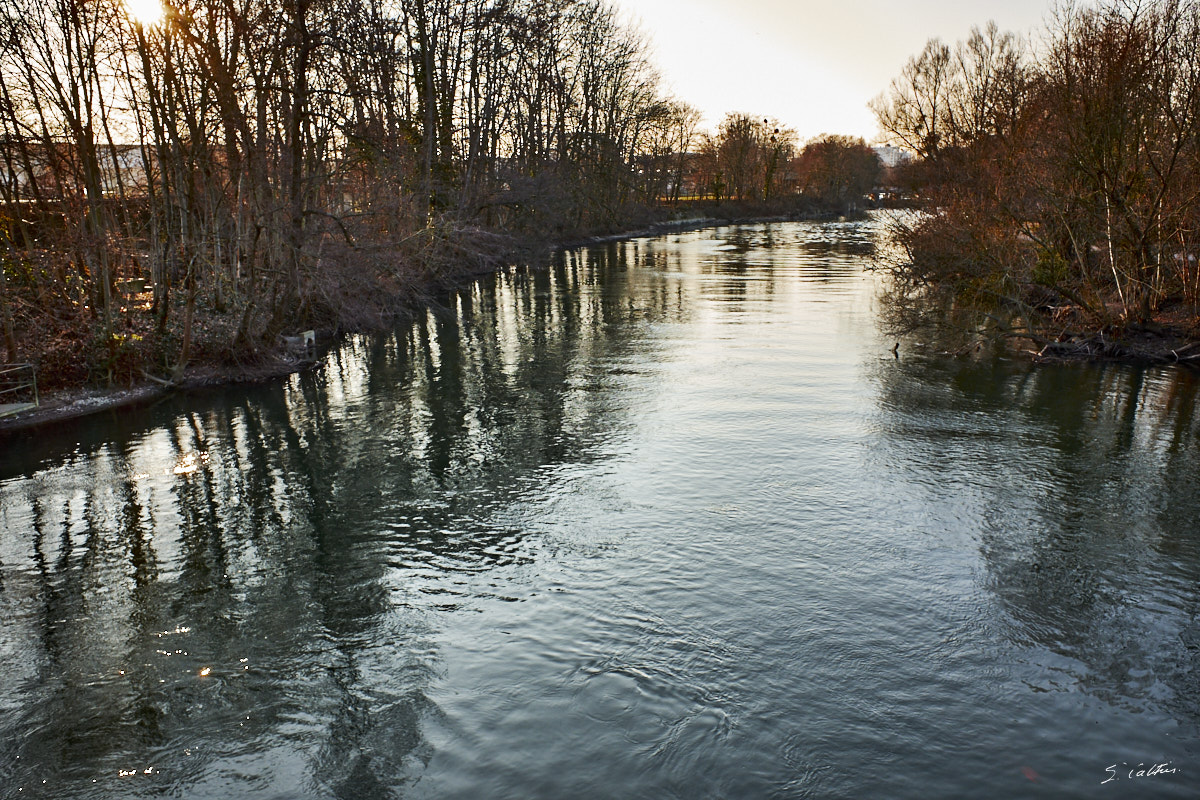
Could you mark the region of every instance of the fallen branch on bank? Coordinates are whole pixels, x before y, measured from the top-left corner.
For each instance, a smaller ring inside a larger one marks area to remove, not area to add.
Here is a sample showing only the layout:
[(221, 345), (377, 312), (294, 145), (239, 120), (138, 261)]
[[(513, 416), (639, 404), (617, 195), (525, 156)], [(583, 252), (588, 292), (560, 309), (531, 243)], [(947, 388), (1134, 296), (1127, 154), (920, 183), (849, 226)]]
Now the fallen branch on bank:
[(144, 370), (141, 370), (141, 375), (146, 379), (160, 386), (167, 388), (175, 388), (179, 385), (174, 380), (164, 379), (151, 374)]

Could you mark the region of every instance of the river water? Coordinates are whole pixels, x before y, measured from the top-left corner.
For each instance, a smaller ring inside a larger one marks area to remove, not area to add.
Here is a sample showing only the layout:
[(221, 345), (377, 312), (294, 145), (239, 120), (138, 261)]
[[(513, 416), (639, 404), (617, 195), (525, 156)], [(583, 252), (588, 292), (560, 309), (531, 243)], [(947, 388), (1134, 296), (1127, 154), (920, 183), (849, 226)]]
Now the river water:
[(1035, 366), (991, 354), (956, 360), (903, 344), (898, 360), (878, 327), (878, 279), (867, 270), (883, 229), (873, 222), (728, 227), (571, 251), (545, 269), (514, 269), (461, 291), (392, 336), (357, 338), (331, 354), (320, 369), (272, 384), (176, 398), (150, 409), (109, 414), (5, 444), (0, 456), (0, 795), (7, 798), (796, 798), (1199, 797), (1200, 789), (1200, 427), (1195, 374), (1114, 366)]

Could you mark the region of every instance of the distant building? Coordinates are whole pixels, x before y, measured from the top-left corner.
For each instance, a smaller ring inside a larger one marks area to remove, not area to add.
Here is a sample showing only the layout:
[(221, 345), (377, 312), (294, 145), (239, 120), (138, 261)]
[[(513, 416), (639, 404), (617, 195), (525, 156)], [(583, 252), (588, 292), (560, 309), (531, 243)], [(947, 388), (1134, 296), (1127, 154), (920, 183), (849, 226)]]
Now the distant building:
[(877, 145), (872, 147), (879, 159), (885, 169), (892, 169), (909, 162), (913, 160), (914, 154), (909, 151), (890, 145)]
[[(79, 159), (74, 147), (66, 141), (56, 141), (48, 146), (41, 140), (21, 142), (5, 137), (0, 142), (0, 196), (10, 201), (30, 201), (40, 194), (44, 200), (63, 200), (62, 193), (85, 195)], [(148, 177), (141, 146), (128, 144), (116, 145), (96, 144), (96, 153), (102, 196), (116, 196), (122, 192), (128, 195), (138, 196), (146, 194)]]

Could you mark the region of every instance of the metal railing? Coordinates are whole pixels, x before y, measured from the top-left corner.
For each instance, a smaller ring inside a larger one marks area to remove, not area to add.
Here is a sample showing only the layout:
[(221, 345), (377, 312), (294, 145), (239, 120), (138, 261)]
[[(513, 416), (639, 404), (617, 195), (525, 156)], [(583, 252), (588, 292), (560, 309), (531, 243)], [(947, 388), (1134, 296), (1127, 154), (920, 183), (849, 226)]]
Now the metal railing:
[(37, 407), (39, 403), (35, 367), (31, 364), (0, 364), (0, 417), (22, 412)]

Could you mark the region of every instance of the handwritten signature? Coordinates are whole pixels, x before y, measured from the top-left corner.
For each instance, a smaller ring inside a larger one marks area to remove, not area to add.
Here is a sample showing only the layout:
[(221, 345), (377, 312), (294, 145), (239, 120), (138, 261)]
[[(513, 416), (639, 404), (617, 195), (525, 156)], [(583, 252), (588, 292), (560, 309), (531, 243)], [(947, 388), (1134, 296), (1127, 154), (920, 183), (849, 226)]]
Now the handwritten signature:
[[(1172, 775), (1179, 772), (1178, 768), (1172, 766), (1170, 761), (1163, 763), (1154, 763), (1148, 767), (1143, 763), (1139, 763), (1136, 767), (1129, 769), (1127, 775), (1129, 779), (1154, 777), (1164, 775)], [(1105, 780), (1101, 781), (1101, 785), (1118, 780), (1125, 776), (1125, 767), (1129, 766), (1127, 762), (1122, 762), (1119, 770), (1117, 763), (1105, 768), (1108, 776)]]

